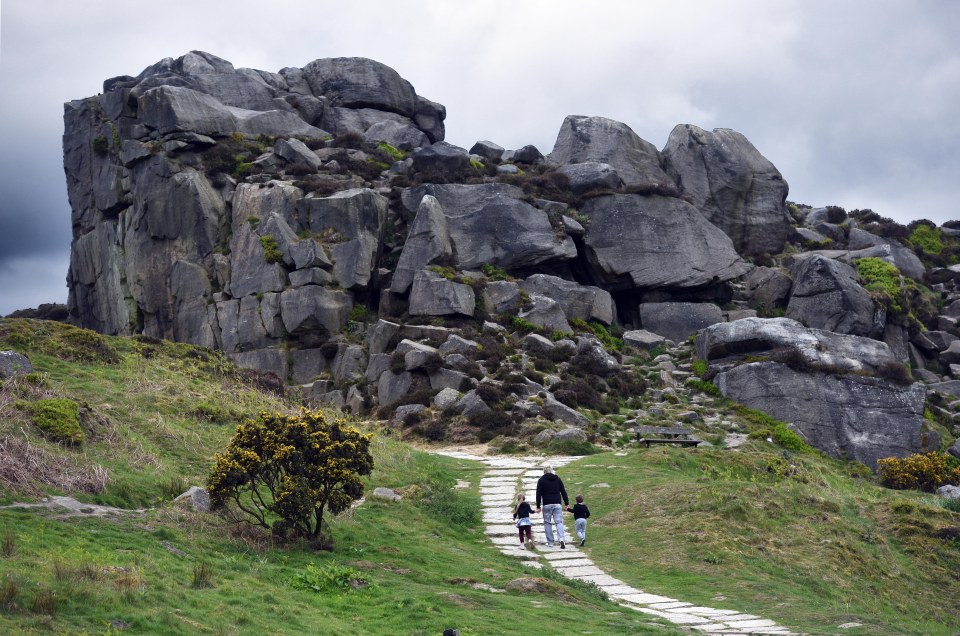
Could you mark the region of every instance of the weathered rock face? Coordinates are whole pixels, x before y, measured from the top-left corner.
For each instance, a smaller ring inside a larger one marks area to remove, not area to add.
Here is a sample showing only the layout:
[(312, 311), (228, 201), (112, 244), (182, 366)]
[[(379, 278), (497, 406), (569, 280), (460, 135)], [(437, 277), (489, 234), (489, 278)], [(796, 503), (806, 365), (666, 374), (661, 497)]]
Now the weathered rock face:
[(403, 192), (403, 205), (411, 212), (416, 211), (425, 195), (433, 195), (442, 208), (453, 253), (454, 266), (458, 269), (471, 269), (486, 264), (508, 269), (531, 267), (550, 262), (570, 260), (578, 256), (573, 240), (565, 235), (558, 237), (546, 213), (523, 201), (523, 191), (513, 186), (498, 184), (468, 185), (451, 184), (447, 185), (425, 185)]
[[(578, 408), (611, 409), (650, 382), (678, 392), (689, 371), (668, 359), (678, 350), (663, 339), (682, 341), (701, 328), (700, 353), (729, 395), (789, 419), (817, 446), (873, 464), (877, 456), (915, 450), (917, 388), (890, 383), (908, 381), (903, 360), (929, 366), (915, 373), (951, 402), (960, 384), (937, 373), (960, 377), (960, 302), (925, 320), (928, 331), (878, 310), (846, 262), (869, 255), (894, 263), (913, 283), (924, 281), (949, 301), (960, 297), (960, 265), (927, 272), (908, 246), (879, 236), (885, 229), (831, 208), (806, 213), (805, 237), (819, 243), (829, 236), (838, 250), (773, 255), (774, 267), (755, 267), (740, 257), (778, 251), (793, 234), (783, 208), (786, 186), (776, 169), (737, 132), (677, 127), (662, 154), (623, 124), (598, 117), (568, 117), (547, 160), (534, 145), (508, 150), (485, 140), (466, 150), (443, 142), (445, 108), (416, 94), (410, 83), (379, 62), (360, 58), (325, 59), (275, 73), (242, 69), (204, 52), (160, 61), (137, 76), (108, 79), (103, 94), (65, 105), (64, 163), (74, 232), (69, 277), (71, 322), (111, 334), (139, 333), (220, 349), (238, 364), (271, 372), (282, 382), (300, 384), (304, 399), (366, 414), (378, 409), (396, 427), (416, 427), (430, 437), (454, 420), (448, 441), (465, 442), (524, 431), (532, 437), (553, 419), (565, 422), (578, 439), (595, 434)], [(669, 351), (641, 376), (637, 361), (608, 350), (587, 330), (608, 338), (622, 333), (628, 347)], [(797, 321), (752, 319), (783, 309)]]
[(646, 330), (662, 336), (675, 342), (681, 342), (701, 329), (723, 321), (723, 316), (720, 308), (716, 305), (709, 303), (697, 303), (672, 302), (668, 303), (644, 303), (639, 306), (639, 312), (642, 326)]
[(837, 375), (798, 372), (783, 364), (767, 362), (745, 364), (717, 374), (714, 381), (723, 394), (751, 408), (755, 408), (792, 425), (807, 442), (833, 456), (854, 459), (874, 468), (878, 459), (891, 456), (902, 457), (920, 451), (925, 391), (920, 383), (902, 388), (879, 379), (852, 375)]
[(684, 198), (695, 206), (714, 224), (729, 236), (738, 250), (746, 254), (779, 253), (793, 232), (785, 206), (788, 187), (778, 170), (741, 134), (728, 129), (716, 129), (710, 133), (693, 125), (679, 125), (672, 131), (662, 154), (665, 169), (676, 181)]
[(589, 199), (581, 211), (592, 219), (585, 237), (587, 254), (598, 275), (609, 286), (615, 288), (685, 288), (706, 286), (735, 278), (747, 272), (752, 267), (739, 257), (728, 237), (690, 205), (681, 199), (659, 196), (623, 195), (609, 195)]
[(846, 334), (863, 335), (882, 334), (884, 319), (875, 315), (877, 311), (869, 294), (859, 283), (856, 271), (850, 266), (815, 254), (799, 261), (790, 271), (794, 281), (792, 293), (785, 312), (786, 317), (797, 320), (808, 326)]
[[(234, 68), (229, 62), (203, 52), (192, 52), (180, 58), (162, 60), (136, 76), (106, 80), (103, 95), (69, 103), (65, 108), (64, 161), (74, 224), (74, 241), (69, 275), (69, 312), (74, 323), (113, 335), (137, 332), (224, 349), (253, 361), (252, 350), (276, 348), (286, 339), (308, 333), (331, 335), (340, 330), (353, 303), (349, 295), (325, 287), (367, 290), (376, 280), (389, 201), (370, 189), (347, 190), (326, 196), (304, 196), (304, 190), (285, 180), (235, 184), (236, 171), (255, 164), (274, 170), (286, 169), (298, 174), (324, 171), (323, 160), (301, 140), (328, 138), (324, 121), (347, 121), (361, 135), (378, 124), (372, 135), (389, 140), (411, 138), (422, 146), (443, 138), (444, 108), (417, 95), (409, 83), (383, 64), (359, 58), (319, 59), (303, 69), (284, 69), (280, 74)], [(281, 292), (294, 292), (303, 306), (317, 308), (313, 316), (280, 301)], [(268, 145), (253, 139), (277, 138)]]
[(663, 171), (661, 164), (660, 154), (653, 145), (637, 136), (635, 132), (623, 123), (601, 117), (567, 116), (564, 121), (549, 159), (552, 163), (560, 165), (581, 164), (588, 162), (607, 164), (615, 171), (626, 187), (646, 188), (650, 191), (665, 194), (673, 194), (677, 192), (675, 181)]
[[(725, 396), (791, 424), (812, 445), (834, 456), (844, 456), (874, 467), (879, 458), (920, 452), (925, 391), (921, 383), (906, 385), (871, 376), (905, 376), (901, 362), (887, 344), (872, 339), (807, 328), (788, 318), (763, 319), (751, 318), (711, 326), (703, 330), (697, 338), (697, 355), (717, 371), (714, 381)], [(765, 357), (769, 362), (741, 363), (747, 355), (752, 360)]]

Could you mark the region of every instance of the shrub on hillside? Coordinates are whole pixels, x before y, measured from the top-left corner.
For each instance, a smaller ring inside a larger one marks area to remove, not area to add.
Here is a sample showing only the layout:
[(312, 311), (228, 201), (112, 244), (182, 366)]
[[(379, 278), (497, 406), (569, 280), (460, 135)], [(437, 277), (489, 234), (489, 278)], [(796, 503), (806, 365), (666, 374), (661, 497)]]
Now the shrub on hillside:
[(881, 483), (888, 488), (904, 490), (911, 489), (933, 492), (945, 484), (960, 484), (960, 462), (945, 453), (935, 451), (923, 454), (915, 454), (902, 458), (893, 457), (877, 460), (878, 472)]
[(344, 420), (328, 421), (323, 412), (304, 409), (296, 416), (265, 413), (240, 425), (224, 453), (215, 455), (215, 463), (207, 483), (212, 508), (228, 511), (238, 519), (272, 530), (275, 535), (307, 538), (316, 541), (322, 539), (323, 516), (326, 509), (335, 515), (347, 509), (351, 502), (361, 497), (365, 488), (359, 476), (369, 475), (373, 468), (373, 458), (369, 450), (371, 437), (347, 426)]
[(38, 400), (28, 405), (34, 423), (46, 438), (56, 442), (72, 445), (81, 445), (85, 439), (85, 434), (80, 425), (79, 412), (79, 405), (72, 400), (65, 398), (51, 398)]

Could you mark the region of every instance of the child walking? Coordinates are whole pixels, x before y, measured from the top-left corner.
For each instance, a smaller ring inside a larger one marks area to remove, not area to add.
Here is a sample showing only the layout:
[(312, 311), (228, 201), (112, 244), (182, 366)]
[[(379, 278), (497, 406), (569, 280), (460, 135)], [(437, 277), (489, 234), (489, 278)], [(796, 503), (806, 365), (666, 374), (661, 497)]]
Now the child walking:
[(524, 494), (518, 494), (517, 498), (518, 502), (513, 513), (513, 518), (517, 520), (516, 525), (519, 531), (520, 546), (524, 546), (524, 537), (526, 534), (526, 547), (529, 551), (533, 549), (532, 531), (532, 524), (530, 517), (532, 510), (531, 506), (526, 502)]
[(586, 534), (587, 519), (590, 515), (588, 507), (583, 503), (584, 499), (582, 495), (577, 495), (575, 499), (576, 503), (572, 508), (568, 508), (574, 515), (576, 533), (580, 540), (580, 546), (585, 546)]

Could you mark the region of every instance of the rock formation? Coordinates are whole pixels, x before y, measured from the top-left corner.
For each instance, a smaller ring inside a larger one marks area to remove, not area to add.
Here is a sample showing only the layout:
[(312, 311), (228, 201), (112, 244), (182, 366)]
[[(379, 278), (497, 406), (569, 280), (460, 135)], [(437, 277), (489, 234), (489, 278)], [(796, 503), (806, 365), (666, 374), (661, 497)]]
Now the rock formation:
[[(668, 392), (686, 372), (669, 359), (654, 358), (652, 376), (612, 350), (618, 333), (635, 352), (679, 345), (698, 332), (699, 356), (724, 394), (788, 422), (813, 445), (870, 464), (886, 454), (901, 455), (921, 449), (925, 384), (908, 382), (904, 361), (943, 398), (932, 406), (943, 420), (953, 417), (960, 376), (960, 301), (940, 310), (940, 298), (960, 299), (960, 266), (930, 251), (914, 252), (910, 237), (870, 211), (847, 214), (838, 208), (811, 209), (786, 203), (787, 185), (775, 167), (740, 133), (678, 125), (661, 152), (620, 121), (571, 115), (563, 121), (553, 151), (545, 157), (534, 145), (510, 150), (484, 139), (465, 149), (444, 141), (445, 107), (417, 94), (412, 84), (384, 64), (361, 58), (323, 59), (277, 72), (242, 69), (205, 52), (161, 60), (138, 75), (107, 79), (102, 94), (65, 104), (64, 160), (74, 235), (68, 276), (70, 321), (107, 334), (142, 334), (220, 349), (241, 366), (255, 367), (301, 387), (304, 398), (380, 415), (397, 426), (414, 426), (429, 439), (469, 440), (507, 434), (533, 437), (551, 421), (582, 431), (590, 423), (584, 409), (605, 413), (643, 395), (652, 377)], [(934, 227), (928, 231), (954, 242), (960, 230)]]

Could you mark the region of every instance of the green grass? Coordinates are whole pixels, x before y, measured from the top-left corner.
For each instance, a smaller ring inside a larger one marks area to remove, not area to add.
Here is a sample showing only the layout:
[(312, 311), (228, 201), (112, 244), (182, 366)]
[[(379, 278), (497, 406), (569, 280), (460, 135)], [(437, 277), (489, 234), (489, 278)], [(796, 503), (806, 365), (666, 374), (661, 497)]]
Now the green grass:
[[(540, 615), (557, 625), (573, 625), (592, 633), (678, 634), (647, 616), (620, 607), (571, 582), (550, 583), (550, 592), (537, 595), (498, 591), (514, 578), (537, 575), (515, 559), (501, 555), (481, 530), (477, 488), (484, 466), (418, 451), (361, 421), (355, 424), (374, 433), (375, 472), (364, 480), (368, 492), (381, 485), (403, 493), (400, 503), (370, 499), (361, 506), (329, 521), (334, 551), (317, 551), (298, 545), (278, 545), (264, 532), (231, 524), (217, 515), (201, 515), (174, 508), (167, 502), (182, 487), (204, 484), (214, 453), (224, 449), (235, 427), (222, 421), (230, 416), (296, 407), (294, 402), (254, 390), (244, 375), (215, 354), (189, 346), (142, 339), (106, 338), (59, 324), (0, 320), (0, 349), (12, 348), (26, 354), (46, 382), (10, 381), (0, 387), (0, 440), (22, 437), (47, 465), (36, 473), (48, 480), (26, 485), (0, 481), (0, 502), (31, 501), (46, 493), (68, 492), (81, 500), (127, 507), (154, 506), (147, 514), (114, 519), (78, 518), (59, 520), (44, 512), (0, 509), (0, 633), (115, 633), (111, 620), (132, 634), (353, 634), (437, 634), (452, 626), (466, 635), (500, 634)], [(30, 427), (28, 415), (12, 406), (13, 400), (32, 401), (65, 397), (79, 403), (86, 440), (81, 450), (54, 444)], [(66, 470), (86, 470), (99, 465), (109, 473), (106, 489), (96, 493), (71, 491), (55, 479)], [(451, 490), (458, 477), (472, 482), (468, 491)], [(16, 459), (8, 448), (0, 463), (4, 470)], [(95, 362), (102, 348), (112, 363)]]
[[(933, 537), (937, 528), (960, 525), (960, 514), (944, 509), (924, 495), (883, 489), (870, 480), (847, 478), (844, 465), (815, 453), (793, 454), (760, 442), (752, 442), (737, 452), (710, 449), (686, 450), (659, 447), (632, 451), (626, 456), (596, 455), (567, 466), (562, 473), (569, 492), (583, 492), (591, 510), (588, 555), (606, 572), (647, 592), (669, 596), (697, 604), (752, 613), (802, 632), (821, 634), (940, 634), (953, 636), (960, 621), (960, 580), (960, 544)], [(864, 627), (838, 631), (838, 624), (860, 622)], [(607, 482), (611, 488), (589, 489), (590, 483)]]

